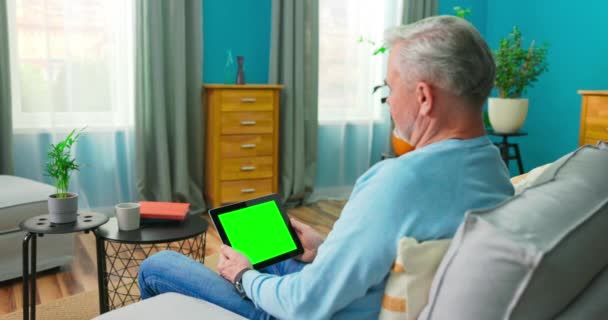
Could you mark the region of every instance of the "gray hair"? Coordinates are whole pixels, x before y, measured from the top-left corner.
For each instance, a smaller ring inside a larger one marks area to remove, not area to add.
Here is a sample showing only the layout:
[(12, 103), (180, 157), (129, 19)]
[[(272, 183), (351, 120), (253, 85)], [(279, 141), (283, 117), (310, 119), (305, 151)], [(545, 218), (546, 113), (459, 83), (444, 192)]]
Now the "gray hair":
[(482, 106), (489, 95), (494, 83), (495, 71), (495, 65), (491, 51), (475, 27), (464, 19), (453, 16), (436, 16), (427, 18), (411, 24), (395, 27), (385, 31), (385, 42), (391, 47), (399, 43), (404, 43), (399, 52), (399, 72), (402, 79), (409, 80), (427, 81), (432, 84), (466, 99), (475, 105)]

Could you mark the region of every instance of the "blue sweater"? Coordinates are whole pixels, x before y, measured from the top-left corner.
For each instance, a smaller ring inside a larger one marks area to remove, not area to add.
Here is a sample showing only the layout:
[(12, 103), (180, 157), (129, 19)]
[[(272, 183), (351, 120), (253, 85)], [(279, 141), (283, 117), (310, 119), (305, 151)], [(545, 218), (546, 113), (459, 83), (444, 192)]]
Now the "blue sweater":
[(403, 237), (413, 237), (420, 241), (452, 237), (469, 209), (494, 206), (514, 193), (507, 170), (499, 155), (498, 150), (486, 136), (467, 140), (450, 139), (435, 143), (396, 158), (382, 161), (371, 168), (357, 180), (352, 193), (333, 229), (318, 250), (315, 260), (296, 273), (283, 276), (268, 275), (255, 271), (247, 271), (243, 276), (243, 284), (247, 294), (255, 304), (274, 316), (283, 319), (376, 319), (380, 310), (381, 301), (388, 273), (396, 257), (398, 240)]

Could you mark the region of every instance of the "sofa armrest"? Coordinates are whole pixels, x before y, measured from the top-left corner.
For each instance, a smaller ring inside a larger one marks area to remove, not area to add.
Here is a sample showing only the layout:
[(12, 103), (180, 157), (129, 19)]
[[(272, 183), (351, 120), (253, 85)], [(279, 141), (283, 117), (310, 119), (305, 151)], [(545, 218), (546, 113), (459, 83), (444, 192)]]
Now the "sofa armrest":
[(97, 320), (142, 319), (150, 320), (181, 319), (185, 320), (192, 319), (236, 320), (245, 319), (239, 315), (208, 302), (198, 299), (176, 293), (165, 293), (112, 311), (93, 318)]

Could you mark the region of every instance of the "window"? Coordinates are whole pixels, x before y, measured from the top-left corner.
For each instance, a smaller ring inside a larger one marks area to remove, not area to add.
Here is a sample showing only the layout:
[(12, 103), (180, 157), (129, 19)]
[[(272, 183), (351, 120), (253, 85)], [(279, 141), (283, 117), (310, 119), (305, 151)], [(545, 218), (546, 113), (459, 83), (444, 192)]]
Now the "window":
[[(372, 55), (373, 51), (382, 45), (383, 33), (386, 28), (397, 24), (398, 11), (397, 0), (368, 1), (364, 0), (320, 0), (319, 9), (319, 123), (368, 121), (371, 119), (377, 121), (381, 120), (381, 113), (383, 106), (379, 104), (382, 93), (371, 94), (373, 87), (383, 83), (385, 75), (387, 54)], [(374, 41), (375, 45), (369, 44), (367, 40)], [(367, 41), (359, 42), (360, 37)]]
[(15, 129), (24, 128), (71, 127), (87, 125), (91, 127), (117, 126), (128, 126), (133, 124), (133, 70), (134, 2), (122, 0), (8, 0), (11, 59), (11, 80), (13, 95), (13, 125)]

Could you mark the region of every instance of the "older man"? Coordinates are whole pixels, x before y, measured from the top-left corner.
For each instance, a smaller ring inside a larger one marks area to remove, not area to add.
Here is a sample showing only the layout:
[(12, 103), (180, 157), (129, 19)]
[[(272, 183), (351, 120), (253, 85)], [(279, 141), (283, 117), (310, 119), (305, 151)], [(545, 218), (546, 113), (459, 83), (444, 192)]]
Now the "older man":
[[(421, 241), (452, 237), (467, 210), (495, 205), (513, 193), (506, 169), (497, 150), (486, 136), (482, 120), (482, 107), (493, 85), (495, 67), (489, 48), (475, 28), (463, 19), (441, 15), (387, 31), (387, 41), (391, 48), (388, 67), (387, 82), (391, 91), (388, 103), (398, 133), (417, 149), (398, 158), (381, 161), (360, 177), (339, 219), (325, 241), (309, 227), (294, 220), (295, 228), (305, 247), (305, 253), (299, 261), (289, 260), (261, 271), (252, 270), (247, 257), (223, 245), (218, 268), (223, 279), (196, 262), (175, 253), (159, 253), (145, 261), (140, 270), (140, 282), (143, 297), (174, 291), (204, 299), (250, 318), (317, 319), (377, 319), (388, 272), (394, 260), (398, 240), (402, 237), (413, 237)], [(237, 283), (242, 294), (238, 293), (231, 283)]]

